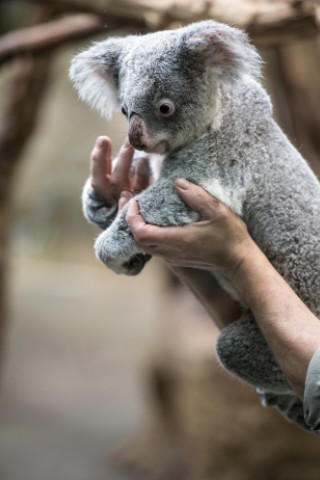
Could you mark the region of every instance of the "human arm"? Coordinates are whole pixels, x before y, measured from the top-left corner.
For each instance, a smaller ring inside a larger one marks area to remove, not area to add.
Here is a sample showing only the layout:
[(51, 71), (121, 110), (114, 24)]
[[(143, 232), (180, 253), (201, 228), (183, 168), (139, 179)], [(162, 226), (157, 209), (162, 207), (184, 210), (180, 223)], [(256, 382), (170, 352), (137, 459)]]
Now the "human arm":
[(303, 399), (307, 371), (312, 358), (320, 344), (320, 322), (305, 305), (275, 269), (255, 243), (251, 241), (251, 247), (243, 257), (239, 266), (230, 279), (236, 288), (249, 306), (265, 338), (290, 384), (298, 396)]
[(219, 329), (223, 328), (234, 321), (240, 318), (241, 314), (241, 308), (239, 302), (232, 298), (230, 294), (224, 289), (221, 286), (212, 274), (207, 270), (200, 268), (174, 266), (167, 264), (170, 269), (179, 279), (179, 280), (189, 288), (200, 302), (205, 308)]
[[(249, 235), (243, 222), (218, 200), (213, 198), (198, 186), (187, 183), (177, 182), (176, 188), (179, 195), (185, 200), (187, 204), (200, 213), (200, 221), (179, 227), (163, 228), (146, 224), (140, 215), (137, 202), (130, 202), (127, 218), (128, 223), (137, 242), (143, 246), (147, 253), (160, 256), (171, 265), (182, 267), (213, 268), (228, 278), (249, 306), (262, 332), (281, 368), (296, 394), (303, 398), (307, 370), (311, 359), (320, 344), (320, 322), (297, 296), (271, 264)], [(188, 277), (193, 290), (202, 288), (196, 278)], [(210, 296), (206, 294), (206, 304), (210, 314), (214, 310), (214, 304), (210, 305)]]

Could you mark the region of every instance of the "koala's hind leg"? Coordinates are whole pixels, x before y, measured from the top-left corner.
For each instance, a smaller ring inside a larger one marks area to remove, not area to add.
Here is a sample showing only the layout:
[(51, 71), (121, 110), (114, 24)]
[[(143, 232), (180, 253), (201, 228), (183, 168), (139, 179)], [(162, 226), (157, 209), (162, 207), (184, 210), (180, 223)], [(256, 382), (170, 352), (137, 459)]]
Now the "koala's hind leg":
[(216, 349), (218, 357), (224, 367), (245, 381), (259, 388), (281, 393), (290, 392), (290, 388), (286, 380), (254, 319), (250, 312), (245, 312), (241, 319), (225, 327), (218, 338)]

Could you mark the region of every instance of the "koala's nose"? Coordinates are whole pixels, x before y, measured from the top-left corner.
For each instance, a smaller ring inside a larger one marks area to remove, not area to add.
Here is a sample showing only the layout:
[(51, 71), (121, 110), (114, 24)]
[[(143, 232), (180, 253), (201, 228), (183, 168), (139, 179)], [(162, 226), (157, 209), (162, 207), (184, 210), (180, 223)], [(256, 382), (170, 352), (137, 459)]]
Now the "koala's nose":
[(136, 112), (132, 111), (129, 115), (129, 121), (130, 121), (132, 117), (136, 115), (139, 116)]
[(129, 125), (128, 136), (130, 144), (135, 148), (139, 150), (142, 150), (146, 148), (146, 142), (147, 136), (145, 124), (141, 116), (132, 111), (129, 118)]
[(140, 138), (132, 138), (129, 133), (129, 143), (137, 150), (145, 150), (146, 146), (141, 140)]

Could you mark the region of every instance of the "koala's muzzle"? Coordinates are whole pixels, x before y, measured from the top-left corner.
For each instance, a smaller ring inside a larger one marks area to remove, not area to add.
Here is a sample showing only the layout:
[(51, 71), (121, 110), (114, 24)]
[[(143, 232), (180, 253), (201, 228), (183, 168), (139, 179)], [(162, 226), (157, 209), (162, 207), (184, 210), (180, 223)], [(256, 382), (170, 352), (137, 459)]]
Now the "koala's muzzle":
[(150, 142), (149, 136), (147, 132), (145, 124), (141, 116), (135, 113), (130, 115), (129, 124), (128, 136), (130, 144), (136, 149), (139, 150), (144, 150), (148, 147), (148, 143)]

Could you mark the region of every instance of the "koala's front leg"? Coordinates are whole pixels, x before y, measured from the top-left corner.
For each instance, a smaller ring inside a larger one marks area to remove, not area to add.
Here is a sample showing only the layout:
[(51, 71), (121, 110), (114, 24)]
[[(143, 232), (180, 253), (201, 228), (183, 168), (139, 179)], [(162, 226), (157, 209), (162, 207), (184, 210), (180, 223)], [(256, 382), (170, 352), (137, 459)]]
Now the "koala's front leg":
[(139, 204), (140, 211), (146, 222), (154, 225), (163, 226), (170, 226), (187, 224), (199, 220), (199, 214), (191, 209), (178, 195), (174, 187), (174, 182), (176, 177), (169, 178), (160, 178), (150, 187), (146, 191), (139, 194), (136, 198)]
[[(109, 228), (98, 237), (95, 246), (97, 257), (116, 273), (122, 273), (128, 275), (135, 275), (141, 271), (146, 261), (150, 259), (150, 255), (146, 255), (142, 247), (136, 243), (125, 219), (127, 208), (125, 207), (116, 218)], [(135, 197), (139, 204), (141, 213), (148, 223), (160, 226), (179, 225), (189, 223), (198, 219), (198, 214), (190, 209), (175, 192), (173, 185), (175, 179), (158, 179), (154, 184)]]
[(97, 239), (95, 243), (95, 250), (97, 258), (102, 261), (105, 265), (116, 273), (128, 275), (137, 275), (143, 268), (146, 262), (151, 258), (150, 255), (145, 254), (143, 250), (136, 242), (125, 219), (127, 211), (127, 207), (125, 206), (108, 229), (103, 232)]
[(104, 198), (92, 187), (91, 182), (91, 177), (86, 182), (83, 189), (82, 198), (82, 202), (83, 212), (85, 217), (89, 223), (93, 223), (100, 227), (100, 228), (104, 230), (109, 227), (114, 220), (116, 216), (118, 207), (116, 202), (112, 205), (108, 205)]

